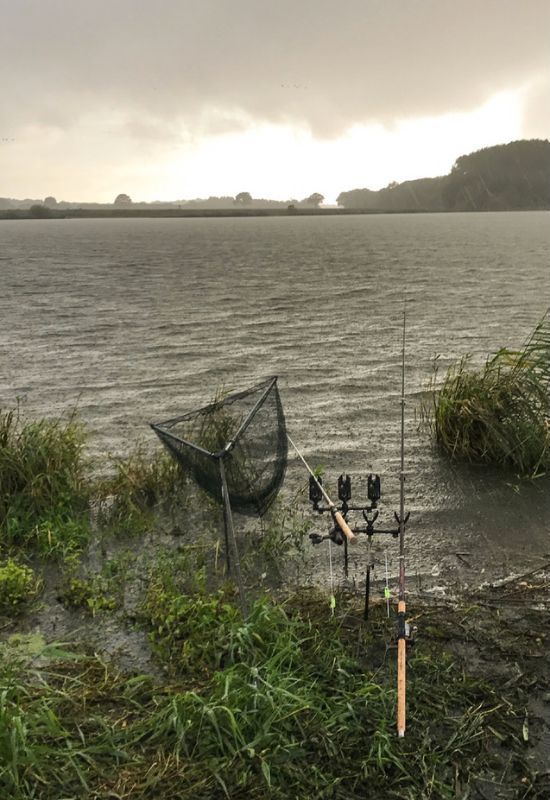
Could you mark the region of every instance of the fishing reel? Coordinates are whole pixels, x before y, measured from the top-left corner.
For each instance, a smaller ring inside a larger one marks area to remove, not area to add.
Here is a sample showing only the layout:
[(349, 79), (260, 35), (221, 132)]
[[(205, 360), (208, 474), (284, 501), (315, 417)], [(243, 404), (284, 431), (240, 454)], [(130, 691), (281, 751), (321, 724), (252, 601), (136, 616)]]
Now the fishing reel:
[(403, 638), (406, 642), (407, 648), (411, 647), (416, 643), (419, 633), (418, 625), (411, 625), (406, 619), (403, 624), (403, 629), (401, 632), (398, 627), (395, 631), (394, 637), (387, 646), (387, 650), (393, 649), (397, 649), (399, 638)]
[(309, 534), (309, 538), (313, 545), (317, 545), (321, 543), (330, 539), (332, 542), (339, 546), (344, 545), (345, 538), (340, 530), (338, 526), (334, 526), (334, 527), (329, 533), (324, 535), (319, 533), (313, 532)]

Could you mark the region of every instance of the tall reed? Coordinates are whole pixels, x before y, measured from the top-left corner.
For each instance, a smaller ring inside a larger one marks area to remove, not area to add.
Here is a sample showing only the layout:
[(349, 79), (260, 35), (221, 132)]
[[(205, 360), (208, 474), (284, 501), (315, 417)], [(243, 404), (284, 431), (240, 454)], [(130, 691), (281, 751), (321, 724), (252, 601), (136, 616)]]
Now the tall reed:
[(537, 477), (548, 470), (550, 455), (550, 319), (548, 311), (520, 350), (502, 348), (479, 369), (472, 368), (470, 355), (465, 356), (449, 368), (441, 384), (436, 368), (430, 387), (430, 401), (423, 406), (423, 417), (440, 448), (453, 458), (475, 463), (502, 465), (511, 468), (522, 477)]
[(87, 535), (86, 515), (89, 492), (86, 477), (86, 465), (83, 453), (85, 438), (84, 428), (72, 416), (66, 421), (60, 419), (31, 421), (23, 419), (19, 407), (14, 410), (0, 411), (0, 531), (3, 547), (30, 546), (43, 553), (77, 546)]
[(124, 458), (110, 458), (111, 472), (107, 477), (93, 478), (89, 461), (85, 456), (86, 430), (73, 413), (68, 419), (26, 419), (18, 408), (0, 412), (0, 547), (7, 551), (22, 548), (44, 555), (65, 557), (85, 546), (90, 534), (90, 506), (95, 503), (100, 509), (98, 524), (121, 530), (141, 530), (151, 523), (152, 508), (162, 499), (173, 495), (184, 486), (185, 480), (175, 462), (160, 450), (152, 456), (139, 444)]

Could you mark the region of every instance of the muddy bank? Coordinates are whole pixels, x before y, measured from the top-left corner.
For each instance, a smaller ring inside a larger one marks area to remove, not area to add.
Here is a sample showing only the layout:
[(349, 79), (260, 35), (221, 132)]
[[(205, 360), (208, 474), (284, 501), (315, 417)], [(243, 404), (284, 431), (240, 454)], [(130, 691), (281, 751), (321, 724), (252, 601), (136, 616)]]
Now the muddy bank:
[[(246, 549), (243, 545), (246, 581), (251, 600), (270, 595), (289, 620), (308, 619), (307, 630), (329, 635), (322, 651), (345, 648), (350, 685), (376, 685), (387, 701), (377, 726), (382, 725), (390, 745), (380, 767), (372, 753), (381, 729), (359, 731), (360, 721), (351, 717), (339, 736), (360, 737), (380, 796), (448, 798), (544, 798), (550, 789), (547, 755), (550, 742), (550, 690), (548, 670), (549, 566), (467, 588), (459, 580), (449, 585), (414, 578), (409, 581), (408, 612), (410, 625), (417, 629), (408, 653), (409, 763), (441, 751), (443, 777), (433, 765), (433, 785), (425, 774), (396, 779), (394, 760), (399, 758), (393, 726), (393, 696), (395, 681), (395, 602), (391, 601), (389, 618), (383, 595), (383, 581), (374, 582), (369, 620), (363, 620), (363, 585), (337, 580), (335, 616), (331, 615), (326, 587), (300, 587), (299, 578), (303, 557), (294, 551), (296, 581), (284, 588), (276, 570), (259, 574), (253, 561), (246, 573)], [(193, 629), (159, 632), (182, 598), (196, 620), (215, 603), (222, 585), (230, 604), (236, 595), (224, 579), (223, 557), (215, 530), (207, 536), (197, 516), (195, 541), (190, 541), (172, 521), (139, 537), (97, 538), (75, 572), (64, 565), (33, 563), (43, 583), (40, 596), (16, 617), (2, 619), (0, 653), (2, 668), (25, 653), (26, 669), (32, 670), (24, 697), (32, 696), (38, 675), (42, 701), (55, 691), (50, 685), (52, 670), (68, 692), (73, 680), (85, 685), (88, 675), (101, 684), (104, 700), (94, 699), (92, 687), (87, 708), (72, 700), (59, 717), (66, 729), (88, 729), (90, 709), (108, 704), (109, 713), (127, 720), (128, 725), (146, 724), (153, 712), (176, 692), (198, 693), (204, 703), (216, 703), (216, 671), (221, 677), (228, 668), (223, 659), (211, 674), (207, 662), (225, 649), (224, 640), (211, 616), (203, 635)], [(143, 755), (125, 740), (127, 767), (121, 773), (110, 755), (104, 756), (100, 781), (92, 765), (85, 769), (91, 798), (168, 796), (174, 798), (227, 796), (203, 764), (188, 784), (186, 758), (180, 754), (180, 767), (168, 757), (170, 779), (157, 775), (151, 787), (143, 777)], [(236, 752), (228, 770), (231, 797), (269, 798), (302, 797), (294, 783), (266, 785), (266, 766), (260, 779), (253, 770), (237, 793), (239, 774), (248, 775)], [(331, 767), (335, 787), (314, 796), (342, 799), (364, 797), (367, 785), (355, 756), (356, 777), (350, 782), (351, 761), (344, 771)], [(32, 793), (22, 788), (8, 796), (20, 799), (57, 797), (54, 784)], [(120, 693), (121, 684), (148, 688), (131, 700), (131, 711)], [(280, 679), (297, 681), (300, 667), (289, 663)], [(81, 797), (72, 785), (72, 795), (59, 776), (58, 791), (69, 797)], [(100, 659), (102, 680), (90, 658)], [(348, 702), (357, 703), (361, 697), (353, 689)], [(262, 757), (273, 770), (269, 748)], [(187, 641), (194, 649), (181, 661)], [(172, 604), (163, 611), (162, 602), (170, 594)], [(160, 734), (163, 749), (173, 739)], [(319, 769), (325, 769), (326, 758), (319, 754)], [(260, 638), (252, 651), (261, 654)], [(265, 622), (256, 635), (265, 636)], [(239, 725), (239, 707), (232, 710)]]

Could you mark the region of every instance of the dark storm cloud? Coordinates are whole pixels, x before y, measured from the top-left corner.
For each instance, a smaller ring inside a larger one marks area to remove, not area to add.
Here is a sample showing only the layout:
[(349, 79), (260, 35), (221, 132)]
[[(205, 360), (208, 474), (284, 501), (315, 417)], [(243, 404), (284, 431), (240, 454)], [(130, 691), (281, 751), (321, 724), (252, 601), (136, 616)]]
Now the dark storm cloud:
[(84, 114), (119, 114), (133, 137), (162, 137), (166, 126), (182, 124), (195, 135), (238, 129), (247, 119), (308, 124), (316, 135), (333, 136), (357, 121), (389, 124), (402, 117), (438, 114), (474, 108), (494, 93), (547, 75), (549, 4), (546, 0), (277, 0), (107, 0), (1, 0), (0, 61), (3, 88), (0, 94), (0, 125), (3, 135), (13, 135), (21, 126), (32, 125), (67, 129)]

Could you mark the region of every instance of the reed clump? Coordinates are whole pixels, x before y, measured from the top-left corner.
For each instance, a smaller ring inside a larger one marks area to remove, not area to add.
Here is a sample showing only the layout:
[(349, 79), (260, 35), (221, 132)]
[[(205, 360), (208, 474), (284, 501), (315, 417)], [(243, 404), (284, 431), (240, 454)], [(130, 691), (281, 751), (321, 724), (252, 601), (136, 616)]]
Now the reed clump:
[(28, 547), (42, 554), (77, 549), (88, 537), (87, 513), (89, 498), (89, 486), (87, 480), (87, 467), (83, 452), (86, 437), (84, 429), (72, 415), (66, 422), (60, 419), (31, 421), (23, 419), (19, 407), (14, 410), (0, 411), (0, 532), (3, 548)]
[(465, 356), (449, 368), (440, 385), (436, 368), (430, 388), (430, 401), (423, 406), (423, 418), (440, 448), (452, 458), (474, 463), (499, 465), (509, 467), (522, 477), (537, 477), (548, 470), (550, 457), (550, 319), (548, 311), (520, 350), (502, 349), (488, 359), (481, 369), (472, 369), (471, 356)]
[(67, 419), (26, 419), (18, 408), (0, 412), (0, 549), (8, 554), (22, 549), (43, 556), (67, 559), (84, 549), (92, 533), (91, 508), (100, 509), (96, 519), (100, 526), (121, 531), (141, 531), (151, 523), (152, 511), (162, 499), (179, 495), (186, 481), (177, 463), (161, 450), (152, 456), (139, 444), (124, 458), (110, 458), (111, 472), (109, 476), (98, 478), (93, 475), (92, 465), (85, 455), (87, 431), (74, 414)]

